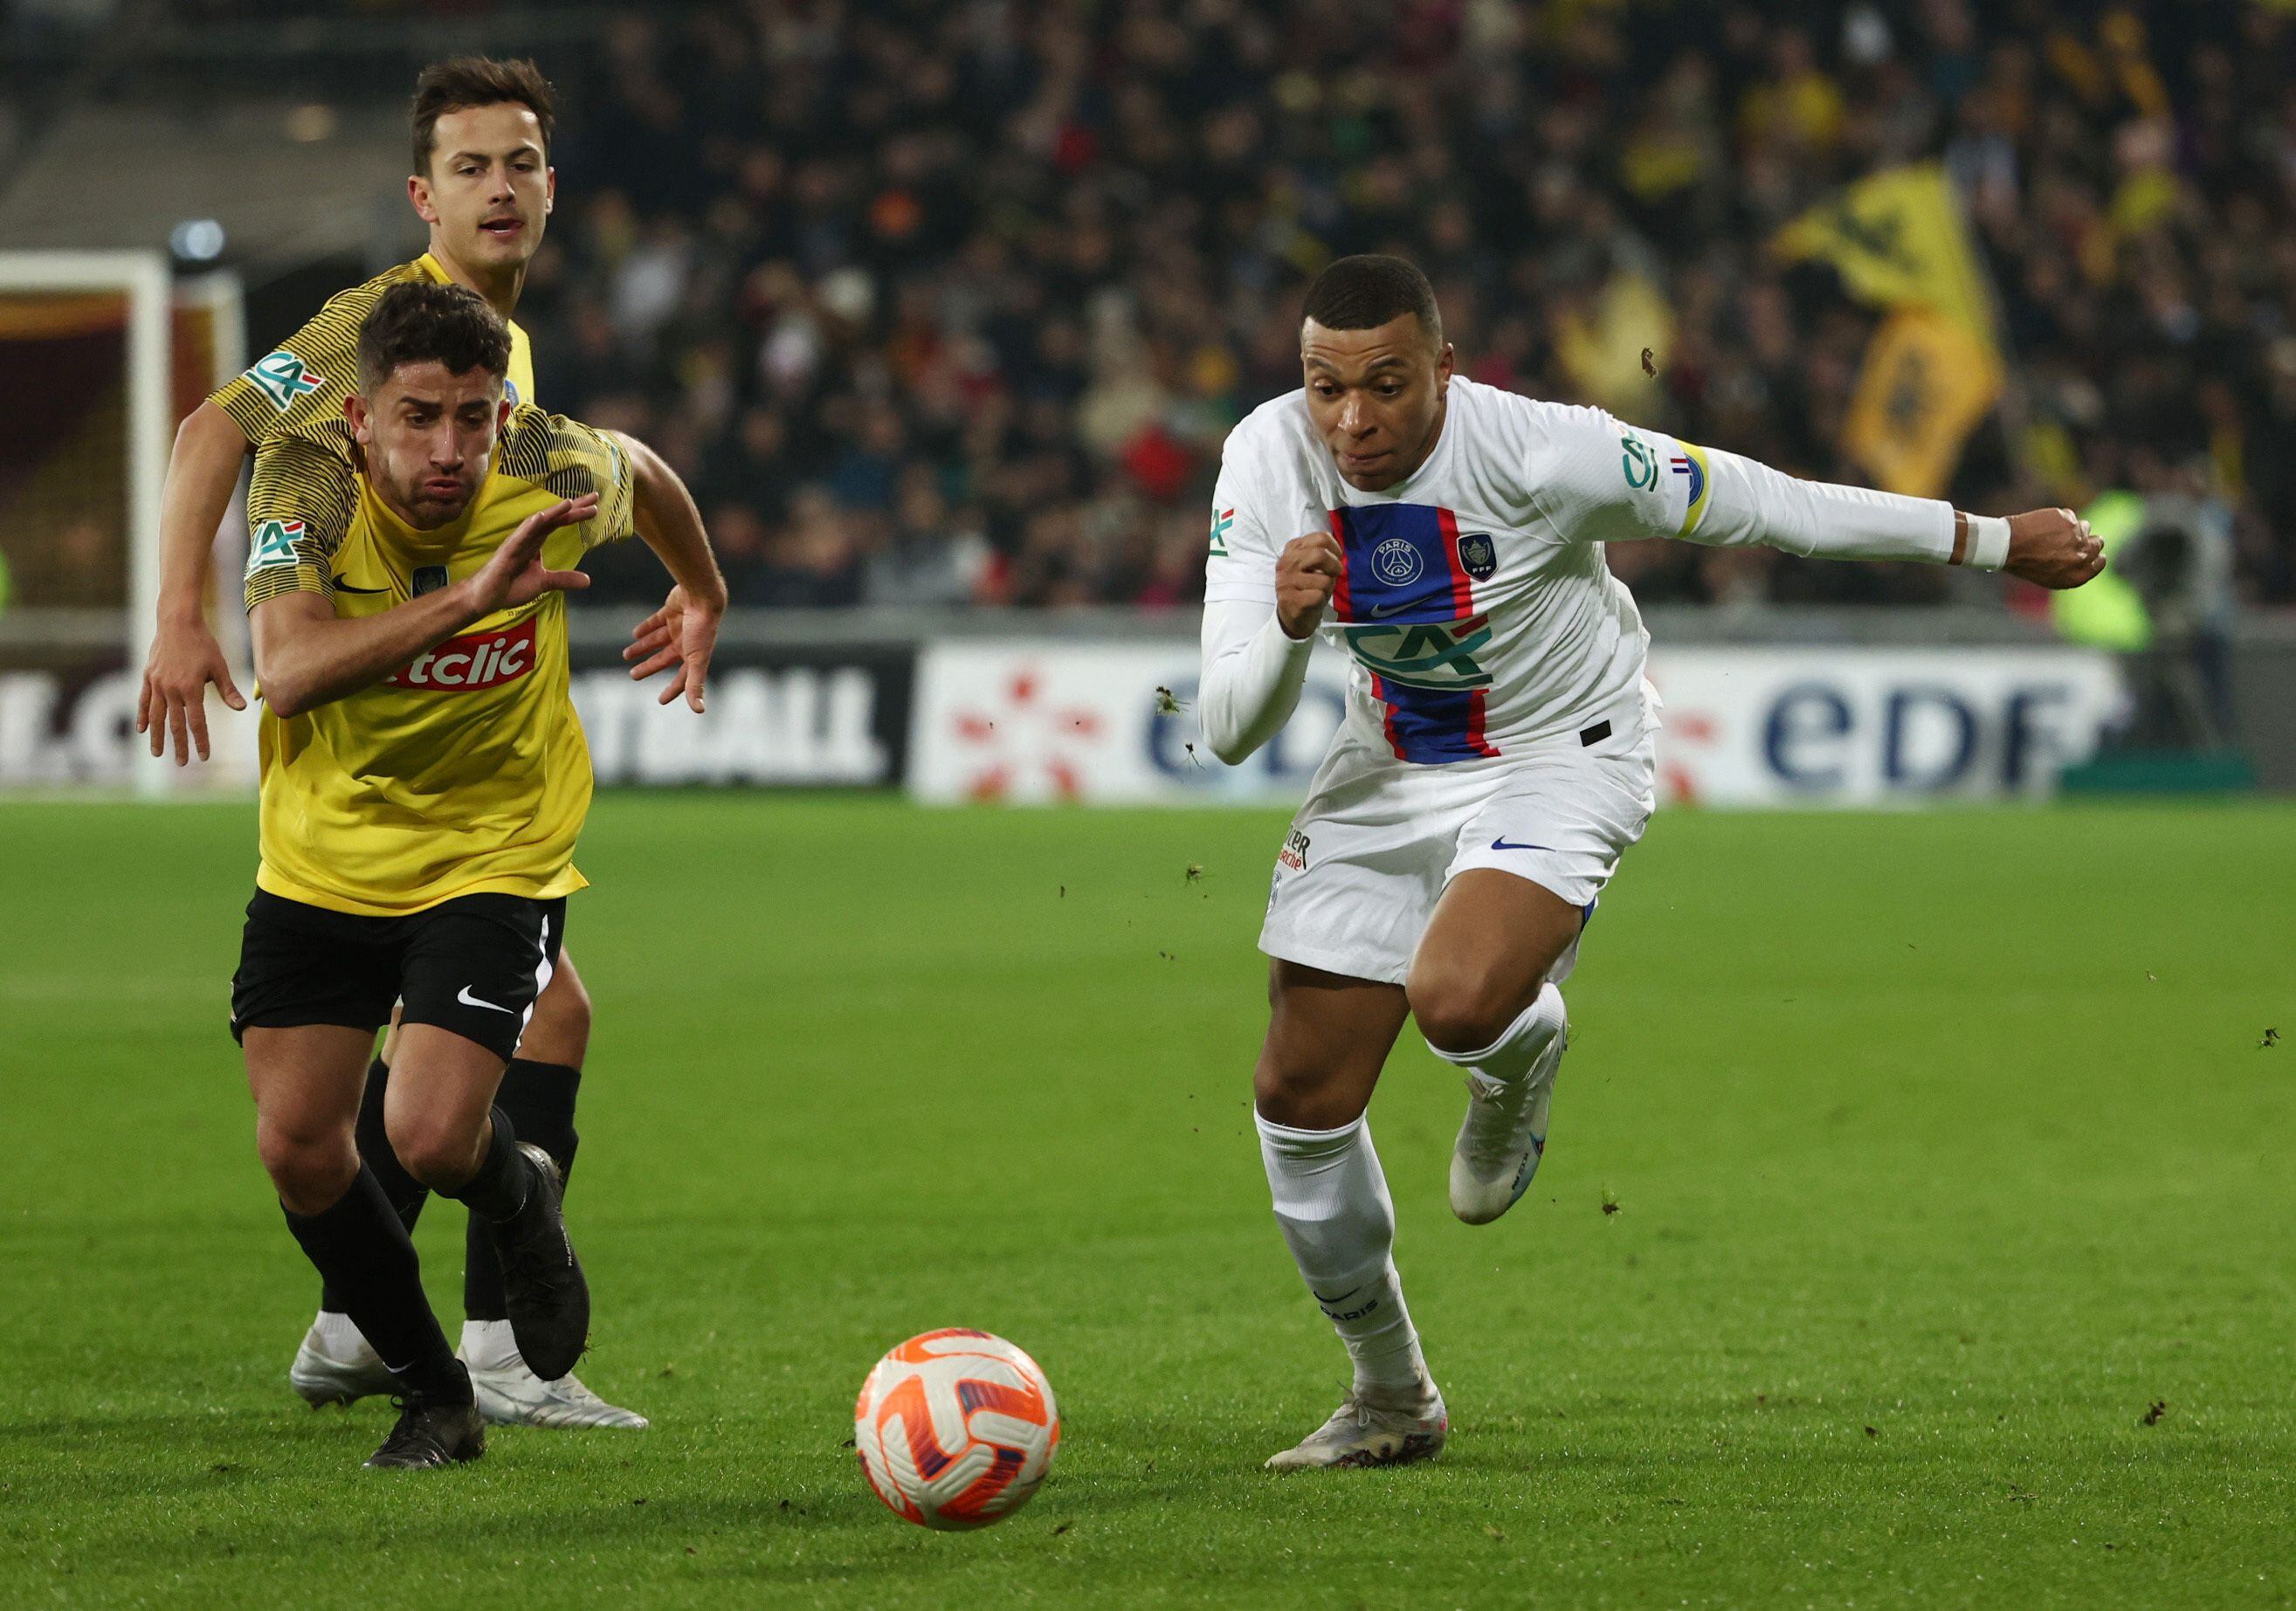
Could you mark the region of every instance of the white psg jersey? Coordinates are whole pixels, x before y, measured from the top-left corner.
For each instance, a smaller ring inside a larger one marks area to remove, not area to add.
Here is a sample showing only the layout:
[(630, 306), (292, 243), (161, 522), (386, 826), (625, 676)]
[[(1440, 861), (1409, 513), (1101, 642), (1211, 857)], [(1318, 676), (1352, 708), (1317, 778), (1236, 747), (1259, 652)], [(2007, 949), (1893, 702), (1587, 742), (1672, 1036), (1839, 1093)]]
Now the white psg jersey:
[(1426, 462), (1406, 480), (1379, 493), (1346, 485), (1311, 422), (1302, 390), (1269, 401), (1239, 424), (1227, 440), (1216, 495), (1206, 601), (1273, 603), (1275, 557), (1292, 538), (1326, 529), (1340, 542), (1345, 560), (1324, 625), (1354, 659), (1354, 716), (1377, 724), (1400, 759), (1436, 763), (1505, 754), (1509, 747), (1576, 732), (1603, 720), (1637, 724), (1647, 636), (1629, 592), (1606, 568), (1603, 540), (1694, 534), (1710, 501), (1708, 454), (1659, 433), (1626, 428), (1598, 410), (1546, 403), (1455, 377), (1439, 438)]

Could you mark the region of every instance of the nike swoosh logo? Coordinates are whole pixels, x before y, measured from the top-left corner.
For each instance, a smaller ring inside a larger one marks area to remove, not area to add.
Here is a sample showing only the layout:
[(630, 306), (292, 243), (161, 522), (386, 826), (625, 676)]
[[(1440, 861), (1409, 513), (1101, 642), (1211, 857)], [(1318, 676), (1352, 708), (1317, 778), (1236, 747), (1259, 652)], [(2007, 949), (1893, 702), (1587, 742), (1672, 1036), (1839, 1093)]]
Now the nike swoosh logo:
[(1552, 851), (1553, 847), (1538, 844), (1525, 842), (1508, 842), (1502, 837), (1492, 841), (1491, 848), (1497, 850), (1537, 850)]
[(336, 581), (335, 585), (336, 591), (359, 594), (383, 594), (391, 591), (386, 587), (359, 587)]
[(1335, 1297), (1327, 1297), (1311, 1288), (1311, 1294), (1318, 1303), (1328, 1305), (1341, 1302), (1362, 1289), (1360, 1285)]
[(1383, 606), (1374, 605), (1369, 609), (1368, 613), (1373, 618), (1382, 618), (1413, 607), (1412, 602), (1406, 601)]
[(463, 986), (455, 999), (462, 1004), (509, 1013), (512, 1010), (474, 997), (468, 986)]

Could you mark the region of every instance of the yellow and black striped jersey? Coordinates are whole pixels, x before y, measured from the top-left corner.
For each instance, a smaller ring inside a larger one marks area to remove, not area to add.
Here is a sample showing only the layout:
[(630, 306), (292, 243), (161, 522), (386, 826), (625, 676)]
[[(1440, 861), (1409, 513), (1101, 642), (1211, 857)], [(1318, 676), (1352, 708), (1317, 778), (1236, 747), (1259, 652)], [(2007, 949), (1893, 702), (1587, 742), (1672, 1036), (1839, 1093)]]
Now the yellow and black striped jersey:
[[(534, 601), (484, 617), (381, 681), (297, 716), (280, 718), (266, 705), (260, 716), (260, 887), (288, 899), (363, 915), (398, 916), (472, 893), (507, 893), (547, 900), (586, 887), (571, 859), (592, 791), (592, 764), (570, 696), (564, 594), (546, 592)], [(544, 546), (545, 566), (572, 569), (590, 548), (635, 530), (633, 465), (613, 438), (529, 405), (511, 414), (488, 476), (461, 519), (429, 531), (402, 522), (343, 453), (291, 432), (259, 448), (248, 501), (251, 541), (245, 590), (250, 608), (294, 592), (328, 596), (337, 617), (370, 617), (477, 572), (524, 519), (559, 500), (596, 491), (601, 503), (591, 521), (554, 532)]]
[[(319, 312), (284, 343), (215, 393), (210, 400), (230, 415), (254, 447), (286, 437), (298, 437), (348, 457), (353, 440), (344, 411), (345, 399), (357, 388), (357, 346), (360, 326), (382, 293), (397, 284), (419, 282), (450, 282), (450, 276), (434, 257), (428, 253), (331, 298)], [(509, 323), (512, 350), (504, 395), (515, 405), (536, 402), (530, 347), (525, 332), (514, 322)]]

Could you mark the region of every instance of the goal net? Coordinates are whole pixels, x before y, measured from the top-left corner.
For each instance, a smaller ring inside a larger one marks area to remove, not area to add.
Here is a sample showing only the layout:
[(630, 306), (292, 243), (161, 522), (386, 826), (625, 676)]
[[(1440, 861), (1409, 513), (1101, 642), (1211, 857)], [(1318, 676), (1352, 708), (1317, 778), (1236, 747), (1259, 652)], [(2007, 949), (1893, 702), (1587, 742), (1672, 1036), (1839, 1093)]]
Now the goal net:
[[(151, 759), (133, 729), (142, 665), (157, 612), (159, 505), (174, 428), (242, 362), (240, 288), (227, 274), (176, 282), (163, 255), (140, 252), (0, 252), (0, 788), (133, 785), (144, 795), (242, 787), (252, 773), (253, 739), (243, 721), (210, 720), (216, 759), (184, 770)], [(236, 609), (212, 611), (227, 650), (244, 664), (244, 627)], [(218, 530), (218, 593), (237, 576), (233, 520)]]

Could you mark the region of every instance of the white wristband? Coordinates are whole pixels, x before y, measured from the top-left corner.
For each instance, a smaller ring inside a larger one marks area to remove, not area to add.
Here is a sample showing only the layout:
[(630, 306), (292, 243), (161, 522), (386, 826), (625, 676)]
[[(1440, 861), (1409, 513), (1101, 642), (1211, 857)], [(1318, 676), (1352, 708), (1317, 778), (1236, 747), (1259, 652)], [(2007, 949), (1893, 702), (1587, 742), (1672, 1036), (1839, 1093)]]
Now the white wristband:
[(1972, 514), (1968, 516), (1970, 551), (1965, 561), (1969, 568), (1998, 571), (2005, 565), (2010, 547), (2010, 526), (2006, 518)]

